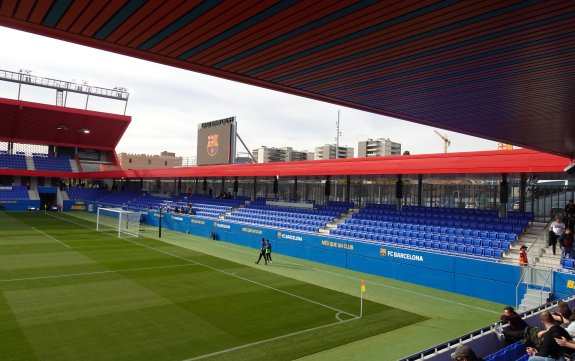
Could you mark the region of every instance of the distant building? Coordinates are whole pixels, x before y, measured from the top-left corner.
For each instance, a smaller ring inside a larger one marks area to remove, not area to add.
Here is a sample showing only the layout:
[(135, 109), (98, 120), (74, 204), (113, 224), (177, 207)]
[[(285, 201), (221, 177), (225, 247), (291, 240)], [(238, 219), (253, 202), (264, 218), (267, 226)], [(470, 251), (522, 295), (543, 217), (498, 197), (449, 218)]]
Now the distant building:
[(280, 148), (261, 146), (260, 148), (253, 150), (252, 154), (257, 161), (257, 163), (284, 162), (307, 160), (307, 151), (298, 151), (294, 150), (290, 147), (286, 147)]
[(182, 167), (182, 157), (176, 157), (174, 153), (164, 151), (159, 155), (134, 154), (122, 152), (118, 154), (118, 159), (122, 169), (140, 169), (163, 168), (167, 168)]
[(380, 138), (375, 140), (371, 139), (364, 141), (358, 142), (358, 158), (369, 157), (390, 156), (397, 155), (401, 155), (401, 144), (394, 142), (389, 139)]
[(315, 148), (314, 156), (314, 160), (330, 159), (343, 158), (354, 158), (354, 148), (341, 146), (337, 150), (337, 157), (336, 154), (336, 145), (332, 144), (327, 144), (320, 147)]

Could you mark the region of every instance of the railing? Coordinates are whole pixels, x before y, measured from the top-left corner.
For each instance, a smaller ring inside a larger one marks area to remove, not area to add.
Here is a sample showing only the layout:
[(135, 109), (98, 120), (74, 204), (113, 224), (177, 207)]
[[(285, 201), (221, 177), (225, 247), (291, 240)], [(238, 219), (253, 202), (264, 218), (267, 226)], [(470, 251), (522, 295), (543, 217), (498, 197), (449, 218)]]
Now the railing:
[(542, 304), (548, 300), (544, 297), (544, 293), (547, 290), (553, 290), (553, 279), (552, 277), (553, 273), (553, 269), (548, 269), (536, 268), (532, 266), (526, 266), (522, 268), (522, 273), (520, 278), (516, 286), (516, 309), (519, 305), (519, 290), (521, 285), (525, 283), (526, 290), (533, 289), (539, 289), (540, 301), (539, 303)]

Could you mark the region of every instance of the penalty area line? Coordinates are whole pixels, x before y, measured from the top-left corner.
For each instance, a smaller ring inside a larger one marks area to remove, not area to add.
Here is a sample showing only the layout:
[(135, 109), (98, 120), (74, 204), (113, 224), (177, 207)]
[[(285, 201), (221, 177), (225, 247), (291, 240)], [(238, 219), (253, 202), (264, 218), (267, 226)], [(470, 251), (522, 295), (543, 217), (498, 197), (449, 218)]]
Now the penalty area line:
[(75, 277), (106, 274), (140, 271), (153, 270), (171, 268), (196, 266), (188, 263), (186, 264), (164, 266), (141, 268), (126, 269), (114, 270), (100, 271), (80, 273), (66, 274), (44, 276), (23, 278), (7, 279), (0, 279), (0, 283), (5, 283), (22, 281), (26, 281), (46, 279), (55, 279), (60, 278)]
[(72, 247), (61, 241), (57, 239), (52, 236), (49, 235), (42, 231), (41, 231), (34, 227), (30, 227), (34, 230), (51, 239), (65, 246), (66, 247), (71, 249)]
[[(277, 292), (282, 293), (295, 298), (329, 309), (342, 314), (346, 314), (352, 317), (350, 320), (358, 319), (358, 316), (319, 302), (282, 290), (248, 278), (243, 277), (235, 273), (225, 271), (225, 270), (214, 267), (180, 256), (150, 246), (128, 239), (122, 239), (122, 240), (154, 251), (163, 254), (198, 265), (227, 275), (244, 281), (250, 283), (255, 284), (261, 287), (267, 288)], [(53, 217), (76, 224), (83, 227), (88, 228), (88, 227), (70, 220), (52, 215)], [(167, 244), (179, 247), (170, 243), (159, 240), (155, 240)]]

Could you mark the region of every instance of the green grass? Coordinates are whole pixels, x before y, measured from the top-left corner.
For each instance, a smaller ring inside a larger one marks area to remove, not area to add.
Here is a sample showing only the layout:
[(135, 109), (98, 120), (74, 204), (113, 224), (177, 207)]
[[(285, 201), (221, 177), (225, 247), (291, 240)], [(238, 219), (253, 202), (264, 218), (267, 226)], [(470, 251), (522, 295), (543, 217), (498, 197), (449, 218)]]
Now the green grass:
[[(155, 230), (149, 229), (138, 238), (118, 239), (112, 234), (95, 231), (94, 216), (86, 213), (58, 214), (0, 212), (0, 360), (196, 360), (394, 360), (495, 321), (500, 305), (395, 281), (295, 259), (275, 254), (272, 266), (253, 265), (258, 251), (234, 245), (168, 231), (159, 240)], [(367, 279), (366, 298), (363, 303), (363, 317), (359, 318), (359, 279)]]
[(117, 239), (113, 234), (96, 232), (92, 222), (61, 215), (45, 215), (41, 213), (0, 213), (0, 307), (2, 339), (1, 360), (185, 360), (207, 355), (212, 359), (247, 359), (292, 360), (425, 320), (423, 316), (366, 300), (364, 304), (364, 317), (358, 320), (359, 302), (357, 297), (274, 273), (150, 238)]

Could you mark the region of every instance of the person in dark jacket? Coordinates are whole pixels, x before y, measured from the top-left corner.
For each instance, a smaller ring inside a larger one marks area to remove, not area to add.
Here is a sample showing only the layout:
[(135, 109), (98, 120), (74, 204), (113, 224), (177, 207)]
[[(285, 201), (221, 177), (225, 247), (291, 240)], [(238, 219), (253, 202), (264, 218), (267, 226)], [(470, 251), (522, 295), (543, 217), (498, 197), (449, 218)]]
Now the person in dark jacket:
[(570, 228), (566, 228), (564, 232), (559, 238), (559, 242), (562, 247), (563, 247), (563, 251), (561, 257), (564, 258), (575, 258), (573, 257), (573, 253), (574, 237), (572, 231)]
[(562, 327), (556, 323), (550, 312), (546, 311), (540, 312), (540, 318), (543, 325), (547, 331), (544, 333), (541, 347), (538, 349), (531, 347), (527, 347), (527, 352), (530, 356), (528, 360), (531, 361), (545, 361), (560, 360), (563, 355), (570, 350), (560, 346), (555, 339), (565, 339), (570, 341), (572, 339), (568, 332)]
[(272, 263), (272, 259), (271, 255), (272, 251), (272, 246), (268, 239), (267, 241), (266, 239), (266, 256), (267, 262)]
[(504, 314), (500, 316), (500, 320), (504, 322), (509, 324), (508, 328), (502, 332), (508, 345), (521, 340), (522, 340), (524, 336), (524, 330), (528, 327), (527, 323), (523, 320), (519, 314), (517, 314), (511, 306), (504, 307)]
[(267, 265), (267, 260), (266, 249), (267, 251), (266, 243), (264, 238), (262, 238), (262, 241), (260, 249), (259, 257), (257, 261), (254, 263), (259, 264), (259, 262), (262, 258), (263, 256), (265, 264)]

